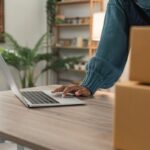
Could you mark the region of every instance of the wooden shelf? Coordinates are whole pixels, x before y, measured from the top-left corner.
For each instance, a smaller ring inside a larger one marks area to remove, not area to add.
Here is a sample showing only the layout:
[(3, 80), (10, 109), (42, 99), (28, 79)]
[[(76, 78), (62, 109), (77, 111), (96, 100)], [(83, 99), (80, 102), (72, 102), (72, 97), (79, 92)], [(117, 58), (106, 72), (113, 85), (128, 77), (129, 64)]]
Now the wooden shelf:
[(91, 49), (96, 50), (98, 47), (99, 46), (91, 46)]
[(82, 82), (78, 80), (64, 79), (66, 78), (59, 78), (59, 81), (70, 82), (68, 83), (76, 84), (80, 84)]
[(103, 0), (93, 0), (93, 3), (103, 3)]
[(57, 46), (54, 48), (62, 49), (71, 50), (69, 49), (78, 50), (88, 50), (90, 48), (86, 47), (63, 47)]
[(57, 2), (57, 5), (64, 5), (77, 4), (83, 4), (81, 3), (85, 4), (83, 3), (89, 3), (89, 0), (82, 0), (78, 1), (80, 0), (76, 1), (71, 1), (71, 0), (67, 2)]
[(67, 70), (59, 71), (63, 73), (64, 71), (67, 72), (65, 71), (70, 72), (83, 73), (85, 73), (85, 70), (77, 70), (73, 69), (69, 69)]
[[(83, 4), (90, 3), (90, 0), (79, 0), (75, 1), (71, 0), (70, 1), (62, 2), (57, 2), (57, 5), (66, 5), (79, 4)], [(94, 3), (98, 3), (103, 1), (102, 0), (93, 0)]]
[(83, 73), (85, 73), (85, 70), (80, 70), (70, 69), (66, 71), (72, 72)]
[(91, 25), (89, 24), (58, 24), (56, 25), (54, 26), (59, 28), (62, 27), (87, 27)]

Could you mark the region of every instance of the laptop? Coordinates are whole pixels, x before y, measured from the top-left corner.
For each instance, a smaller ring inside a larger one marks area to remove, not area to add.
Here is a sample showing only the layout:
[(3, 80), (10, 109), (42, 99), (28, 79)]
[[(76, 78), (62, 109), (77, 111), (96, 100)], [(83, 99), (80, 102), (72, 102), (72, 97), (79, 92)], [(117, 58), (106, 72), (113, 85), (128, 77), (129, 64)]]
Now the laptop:
[(8, 66), (2, 56), (0, 54), (0, 68), (4, 75), (10, 87), (10, 88), (15, 95), (25, 106), (31, 108), (40, 107), (44, 107), (61, 106), (78, 105), (84, 105), (85, 103), (86, 102), (82, 101), (75, 97), (71, 96), (66, 97), (62, 97), (61, 95), (54, 94), (47, 90), (41, 91), (20, 91), (16, 84), (10, 71)]

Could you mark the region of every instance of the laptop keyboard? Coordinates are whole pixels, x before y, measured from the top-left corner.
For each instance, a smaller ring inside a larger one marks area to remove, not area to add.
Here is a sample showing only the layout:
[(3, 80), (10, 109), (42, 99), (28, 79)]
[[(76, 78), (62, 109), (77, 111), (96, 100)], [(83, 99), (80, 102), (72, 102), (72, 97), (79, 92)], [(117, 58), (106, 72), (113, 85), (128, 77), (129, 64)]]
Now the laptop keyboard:
[(28, 99), (28, 101), (29, 101), (33, 104), (53, 104), (60, 103), (48, 95), (41, 91), (24, 91), (22, 92), (21, 92), (24, 97)]

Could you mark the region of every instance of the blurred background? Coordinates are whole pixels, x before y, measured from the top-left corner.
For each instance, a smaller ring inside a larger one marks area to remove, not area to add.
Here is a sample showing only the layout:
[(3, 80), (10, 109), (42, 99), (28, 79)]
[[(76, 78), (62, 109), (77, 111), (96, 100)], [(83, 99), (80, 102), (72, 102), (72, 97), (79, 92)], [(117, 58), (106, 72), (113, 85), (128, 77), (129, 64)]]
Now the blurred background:
[[(105, 13), (108, 1), (109, 0), (38, 0), (32, 0), (28, 1), (20, 0), (0, 0), (0, 52), (1, 54), (9, 65), (12, 73), (19, 87), (23, 88), (51, 84), (80, 84), (85, 76), (85, 68), (86, 64), (94, 54), (99, 43), (103, 25)], [(0, 72), (0, 90), (9, 90), (9, 87), (2, 72)], [(128, 68), (127, 66), (120, 80), (128, 80)], [(112, 87), (109, 91), (114, 91)]]

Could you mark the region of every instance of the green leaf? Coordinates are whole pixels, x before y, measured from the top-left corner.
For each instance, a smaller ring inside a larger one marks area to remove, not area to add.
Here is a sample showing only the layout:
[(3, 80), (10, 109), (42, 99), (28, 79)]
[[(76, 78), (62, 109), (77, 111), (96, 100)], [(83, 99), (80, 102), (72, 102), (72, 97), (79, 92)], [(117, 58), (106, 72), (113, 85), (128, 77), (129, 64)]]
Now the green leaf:
[(5, 49), (4, 48), (0, 48), (0, 53), (2, 53)]
[(54, 55), (51, 53), (45, 53), (47, 54), (44, 53), (42, 54), (37, 54), (34, 58), (34, 62), (37, 63), (41, 61), (45, 61), (50, 62), (51, 60), (52, 58), (53, 60)]
[(10, 43), (14, 46), (12, 47), (16, 50), (19, 50), (21, 47), (18, 43), (13, 37), (14, 36), (9, 35), (11, 34), (6, 33), (2, 33), (2, 36), (4, 36), (7, 42), (8, 43)]
[(21, 63), (20, 64), (21, 60), (21, 59), (13, 53), (12, 53), (8, 51), (4, 51), (1, 53), (5, 61), (10, 65), (15, 67), (16, 69), (21, 70), (23, 69)]
[(45, 33), (38, 41), (33, 49), (33, 52), (36, 53), (40, 48), (44, 39), (48, 34), (49, 33)]

